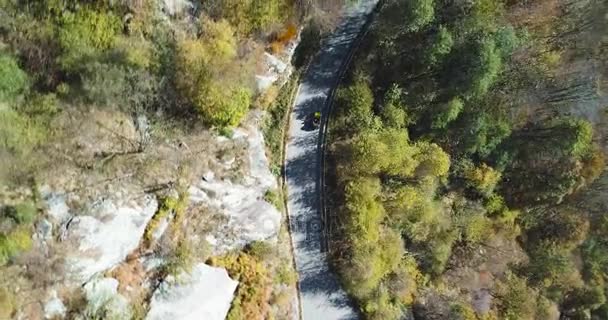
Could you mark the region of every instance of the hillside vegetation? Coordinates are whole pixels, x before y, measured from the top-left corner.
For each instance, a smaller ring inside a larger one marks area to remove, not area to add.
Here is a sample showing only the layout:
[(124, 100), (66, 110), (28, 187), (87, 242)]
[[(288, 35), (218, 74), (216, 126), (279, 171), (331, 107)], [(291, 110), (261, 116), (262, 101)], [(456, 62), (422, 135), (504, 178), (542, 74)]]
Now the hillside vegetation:
[(419, 319), (558, 319), (608, 319), (607, 289), (608, 265), (605, 201), (582, 207), (586, 194), (608, 195), (596, 181), (605, 171), (605, 137), (607, 66), (608, 9), (605, 2), (592, 0), (486, 0), (464, 1), (423, 0), (386, 0), (378, 14), (335, 98), (336, 107), (331, 122), (330, 190), (333, 195), (332, 222), (338, 226), (332, 237), (334, 260), (347, 290), (357, 301), (366, 319), (402, 319), (407, 313)]
[[(73, 276), (65, 257), (77, 255), (78, 243), (66, 243), (64, 237), (70, 221), (53, 220), (48, 190), (72, 199), (65, 205), (73, 216), (86, 215), (89, 209), (113, 196), (126, 199), (131, 204), (148, 196), (158, 200), (159, 208), (146, 228), (140, 247), (122, 265), (107, 271), (104, 276), (119, 278), (121, 285), (131, 288), (128, 296), (135, 319), (143, 317), (154, 285), (146, 287), (147, 297), (138, 286), (145, 280), (153, 283), (170, 274), (178, 274), (196, 262), (204, 262), (210, 253), (206, 241), (207, 225), (225, 223), (197, 206), (194, 211), (187, 190), (209, 171), (239, 184), (247, 151), (241, 142), (229, 143), (233, 129), (246, 121), (250, 110), (269, 110), (271, 115), (258, 124), (269, 123), (273, 128), (254, 128), (268, 131), (269, 151), (276, 167), (280, 154), (281, 130), (296, 78), (290, 81), (285, 93), (279, 92), (280, 80), (265, 91), (259, 88), (255, 75), (264, 75), (269, 67), (265, 53), (275, 54), (277, 60), (286, 60), (288, 45), (293, 46), (302, 29), (302, 45), (296, 52), (298, 65), (304, 65), (316, 50), (322, 34), (329, 31), (339, 13), (343, 1), (251, 0), (167, 1), (159, 0), (118, 1), (98, 0), (79, 1), (53, 0), (30, 1), (0, 0), (0, 274), (0, 319), (21, 318), (41, 319), (50, 292), (55, 289), (65, 305), (66, 318), (109, 318), (112, 311), (107, 305), (94, 316), (84, 297), (73, 293), (66, 279)], [(233, 278), (243, 278), (229, 315), (229, 319), (262, 319), (273, 316), (290, 317), (295, 279), (284, 231), (279, 244), (254, 243), (251, 247), (264, 247), (265, 255), (242, 251), (226, 253), (217, 264), (227, 268)], [(151, 273), (141, 267), (143, 251), (160, 255), (167, 264)], [(283, 205), (276, 190), (267, 190), (267, 201)], [(166, 221), (172, 221), (163, 239), (159, 242), (157, 232)], [(224, 172), (212, 164), (220, 162), (227, 164)]]

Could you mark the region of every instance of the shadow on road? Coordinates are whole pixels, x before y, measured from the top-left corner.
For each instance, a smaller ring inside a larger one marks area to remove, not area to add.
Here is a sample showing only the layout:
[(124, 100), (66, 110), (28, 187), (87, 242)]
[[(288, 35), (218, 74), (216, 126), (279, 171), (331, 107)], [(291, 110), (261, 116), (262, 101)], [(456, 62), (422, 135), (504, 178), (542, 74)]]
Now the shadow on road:
[(288, 193), (288, 205), (296, 266), (299, 276), (299, 285), (302, 309), (302, 320), (347, 320), (359, 318), (356, 308), (342, 289), (337, 277), (330, 269), (325, 250), (325, 230), (320, 209), (321, 178), (320, 165), (322, 158), (322, 128), (318, 130), (309, 124), (310, 115), (317, 111), (322, 112), (322, 124), (327, 119), (326, 110), (327, 98), (338, 79), (341, 67), (349, 52), (351, 46), (376, 1), (372, 0), (363, 0), (353, 8), (351, 13), (327, 40), (302, 79), (301, 86), (293, 108), (286, 152), (285, 171)]

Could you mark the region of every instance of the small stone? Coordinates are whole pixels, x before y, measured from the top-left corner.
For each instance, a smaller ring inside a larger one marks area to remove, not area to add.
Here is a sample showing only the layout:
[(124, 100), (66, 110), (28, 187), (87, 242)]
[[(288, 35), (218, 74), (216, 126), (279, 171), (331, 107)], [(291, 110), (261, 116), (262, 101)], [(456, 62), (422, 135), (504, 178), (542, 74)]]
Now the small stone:
[(36, 234), (39, 239), (44, 241), (48, 240), (52, 237), (53, 227), (52, 223), (46, 219), (41, 219), (36, 225)]
[(51, 296), (50, 300), (45, 303), (44, 307), (45, 319), (49, 319), (64, 318), (67, 310), (65, 306), (62, 301), (58, 298), (56, 290), (51, 290)]

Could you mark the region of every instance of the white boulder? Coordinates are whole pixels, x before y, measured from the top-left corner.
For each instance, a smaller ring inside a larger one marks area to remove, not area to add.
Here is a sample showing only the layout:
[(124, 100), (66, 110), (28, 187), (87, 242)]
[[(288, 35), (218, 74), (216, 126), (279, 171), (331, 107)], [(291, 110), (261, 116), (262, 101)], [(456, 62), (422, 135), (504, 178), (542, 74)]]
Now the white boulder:
[(88, 211), (88, 215), (76, 216), (66, 224), (64, 238), (77, 244), (78, 250), (70, 253), (68, 261), (79, 282), (85, 282), (97, 273), (104, 271), (122, 262), (133, 250), (137, 248), (144, 233), (146, 226), (156, 211), (158, 203), (154, 197), (146, 195), (140, 205), (133, 204), (117, 206), (113, 201), (108, 200), (102, 201), (96, 205), (94, 209)]
[(176, 278), (169, 277), (154, 293), (150, 303), (150, 309), (147, 315), (146, 320), (163, 320), (167, 319), (178, 320), (221, 320), (225, 319), (231, 304), (238, 282), (231, 279), (225, 269), (212, 267), (201, 263), (194, 266), (192, 272), (180, 275)]
[(42, 196), (45, 201), (47, 208), (47, 213), (53, 222), (60, 224), (68, 220), (71, 216), (69, 208), (67, 202), (65, 194), (53, 192), (48, 186), (43, 186), (40, 191)]
[(109, 319), (131, 319), (131, 310), (128, 302), (126, 298), (118, 293), (118, 289), (119, 281), (113, 278), (96, 278), (84, 285), (85, 296), (88, 303), (84, 315), (85, 318), (90, 317), (94, 317), (94, 315), (104, 314), (105, 317)]
[(162, 0), (162, 7), (165, 13), (169, 15), (173, 15), (181, 13), (187, 10), (193, 9), (193, 5), (191, 1), (185, 0)]
[(65, 316), (67, 310), (65, 306), (62, 301), (58, 298), (56, 290), (51, 290), (51, 297), (44, 305), (44, 315), (45, 319), (49, 319), (62, 318)]

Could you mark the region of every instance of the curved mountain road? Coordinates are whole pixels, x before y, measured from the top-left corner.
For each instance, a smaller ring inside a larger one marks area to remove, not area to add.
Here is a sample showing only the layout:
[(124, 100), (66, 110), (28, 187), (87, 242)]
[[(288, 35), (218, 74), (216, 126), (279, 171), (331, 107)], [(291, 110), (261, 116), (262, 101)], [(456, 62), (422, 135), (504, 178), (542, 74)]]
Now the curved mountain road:
[(348, 57), (354, 42), (376, 4), (377, 0), (361, 0), (347, 8), (342, 22), (323, 44), (321, 50), (315, 58), (302, 79), (290, 118), (290, 125), (287, 138), (285, 160), (285, 177), (287, 188), (287, 202), (290, 220), (290, 226), (296, 266), (299, 277), (301, 316), (303, 320), (335, 320), (358, 319), (358, 314), (348, 297), (340, 286), (337, 276), (331, 272), (327, 259), (325, 247), (325, 237), (319, 197), (322, 190), (320, 183), (322, 152), (320, 130), (311, 128), (308, 118), (314, 111), (321, 111), (326, 118), (327, 99), (339, 79), (344, 60)]

